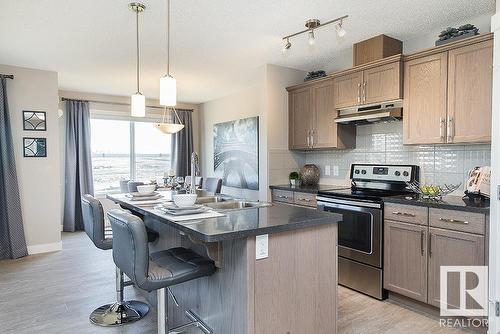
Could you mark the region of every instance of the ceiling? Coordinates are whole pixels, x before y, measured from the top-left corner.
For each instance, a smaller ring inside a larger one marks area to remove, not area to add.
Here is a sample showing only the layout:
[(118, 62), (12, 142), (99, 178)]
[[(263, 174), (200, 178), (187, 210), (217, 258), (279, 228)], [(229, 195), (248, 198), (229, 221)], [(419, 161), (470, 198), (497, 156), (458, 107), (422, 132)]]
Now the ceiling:
[[(306, 70), (322, 68), (330, 69), (336, 58), (346, 53), (353, 43), (381, 33), (403, 40), (407, 40), (447, 24), (495, 11), (495, 0), (364, 0), (252, 0), (172, 0), (172, 42), (171, 71), (178, 83), (178, 99), (185, 102), (200, 103), (226, 95), (248, 85), (256, 68), (267, 63), (276, 64)], [(84, 1), (52, 0), (1, 0), (0, 25), (0, 63), (4, 64), (58, 71), (60, 89), (120, 95), (135, 93), (135, 16), (127, 7), (129, 0), (88, 0)], [(141, 90), (148, 98), (158, 98), (159, 77), (165, 74), (165, 0), (143, 0), (148, 9), (140, 16), (141, 42)], [(292, 40), (293, 46), (287, 57), (281, 54), (282, 36), (301, 30), (307, 18), (316, 18), (326, 21), (346, 14), (350, 16), (344, 24), (347, 34), (343, 40), (336, 39), (333, 25), (316, 31), (317, 42), (314, 48), (308, 47), (306, 35)]]

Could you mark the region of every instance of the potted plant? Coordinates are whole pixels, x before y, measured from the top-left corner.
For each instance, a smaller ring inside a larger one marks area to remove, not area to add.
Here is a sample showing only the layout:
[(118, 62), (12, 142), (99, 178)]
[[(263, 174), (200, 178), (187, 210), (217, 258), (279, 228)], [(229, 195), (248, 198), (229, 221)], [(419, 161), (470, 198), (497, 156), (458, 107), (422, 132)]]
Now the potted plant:
[(300, 186), (300, 178), (299, 173), (298, 173), (294, 171), (289, 174), (289, 178), (290, 184), (292, 187), (296, 187)]

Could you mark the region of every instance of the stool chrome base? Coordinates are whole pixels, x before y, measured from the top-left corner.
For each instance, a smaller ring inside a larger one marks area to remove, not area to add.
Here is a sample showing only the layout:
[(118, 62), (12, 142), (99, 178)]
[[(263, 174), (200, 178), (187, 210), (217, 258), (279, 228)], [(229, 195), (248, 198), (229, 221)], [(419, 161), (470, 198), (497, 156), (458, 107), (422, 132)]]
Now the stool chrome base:
[(96, 325), (108, 327), (119, 326), (134, 322), (143, 318), (149, 311), (149, 306), (145, 303), (138, 301), (126, 301), (122, 302), (116, 302), (112, 304), (103, 305), (92, 312), (89, 318), (92, 323)]
[(205, 334), (213, 334), (213, 332), (211, 328), (195, 313), (191, 310), (186, 310), (185, 313), (186, 317), (187, 317), (192, 321), (184, 325), (182, 325), (173, 329), (169, 330), (168, 334), (180, 334), (184, 333), (187, 329), (192, 328), (197, 328), (203, 332)]

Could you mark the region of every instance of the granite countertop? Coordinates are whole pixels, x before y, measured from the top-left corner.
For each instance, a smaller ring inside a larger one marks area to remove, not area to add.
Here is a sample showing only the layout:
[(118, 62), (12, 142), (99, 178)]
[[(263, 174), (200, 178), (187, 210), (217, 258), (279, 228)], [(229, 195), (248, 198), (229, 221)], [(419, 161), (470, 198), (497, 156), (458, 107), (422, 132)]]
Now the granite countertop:
[(107, 195), (109, 199), (134, 212), (144, 215), (145, 220), (152, 218), (156, 220), (169, 225), (204, 242), (213, 242), (225, 240), (238, 239), (263, 234), (269, 234), (305, 228), (327, 224), (336, 223), (342, 219), (341, 215), (308, 208), (292, 206), (284, 204), (274, 203), (270, 206), (227, 211), (223, 212), (226, 215), (222, 217), (194, 220), (181, 222), (174, 222), (167, 219), (159, 212), (152, 207), (144, 206), (138, 206), (127, 201), (123, 194), (119, 195)]
[(441, 200), (432, 200), (423, 198), (416, 194), (412, 195), (403, 195), (386, 197), (382, 200), (388, 203), (392, 203), (412, 205), (430, 207), (435, 208), (455, 210), (488, 214), (490, 210), (489, 201), (478, 203), (477, 204), (469, 200), (467, 197), (463, 198), (459, 196), (454, 196), (450, 195), (446, 196)]
[[(317, 194), (319, 191), (323, 191), (337, 189), (342, 186), (328, 185), (304, 186), (300, 185), (302, 186), (293, 187), (289, 184), (285, 184), (287, 185), (272, 185), (268, 187), (271, 189), (275, 189), (289, 191), (295, 191), (300, 192)], [(348, 188), (351, 186), (344, 186), (346, 187), (341, 187), (343, 188)]]

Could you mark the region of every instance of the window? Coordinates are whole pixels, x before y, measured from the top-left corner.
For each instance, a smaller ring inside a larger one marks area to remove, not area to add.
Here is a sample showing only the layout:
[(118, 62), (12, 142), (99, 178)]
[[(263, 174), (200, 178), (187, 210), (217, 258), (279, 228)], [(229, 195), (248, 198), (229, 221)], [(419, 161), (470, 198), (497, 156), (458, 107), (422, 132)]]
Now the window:
[(140, 181), (160, 180), (166, 171), (170, 170), (171, 164), (170, 144), (171, 136), (163, 134), (154, 128), (154, 123), (91, 118), (91, 148), (94, 184), (94, 188), (96, 195), (119, 191), (119, 181), (132, 179)]

